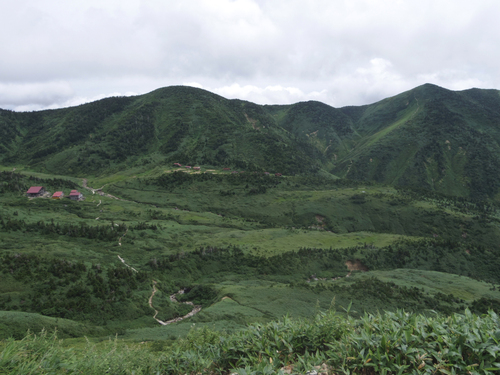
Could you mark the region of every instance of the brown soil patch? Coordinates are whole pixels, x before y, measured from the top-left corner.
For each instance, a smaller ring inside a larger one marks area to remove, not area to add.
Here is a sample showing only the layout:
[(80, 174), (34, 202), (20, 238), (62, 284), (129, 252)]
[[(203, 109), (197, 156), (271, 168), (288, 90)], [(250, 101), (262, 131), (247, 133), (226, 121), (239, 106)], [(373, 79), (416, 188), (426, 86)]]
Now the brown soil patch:
[(368, 267), (362, 263), (361, 262), (361, 261), (357, 259), (353, 261), (349, 260), (345, 262), (345, 265), (348, 267), (349, 271), (362, 271), (364, 272), (369, 271)]
[(255, 120), (251, 118), (245, 113), (244, 114), (245, 116), (247, 121), (251, 124), (254, 130), (260, 130), (260, 128), (256, 126), (257, 120)]

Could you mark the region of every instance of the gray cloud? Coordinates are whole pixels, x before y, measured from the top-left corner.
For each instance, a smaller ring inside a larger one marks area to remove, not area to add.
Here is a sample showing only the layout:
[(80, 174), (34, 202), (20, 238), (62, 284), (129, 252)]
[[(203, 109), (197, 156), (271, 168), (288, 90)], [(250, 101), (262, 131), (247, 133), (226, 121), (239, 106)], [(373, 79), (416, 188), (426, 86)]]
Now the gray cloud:
[(319, 100), (335, 106), (357, 105), (375, 101), (427, 82), (458, 90), (472, 87), (499, 88), (500, 74), (496, 66), (499, 56), (500, 35), (496, 30), (496, 20), (500, 13), (500, 5), (497, 1), (433, 0), (410, 1), (394, 0), (315, 0), (307, 2), (294, 0), (175, 0), (123, 0), (58, 2), (54, 0), (20, 0), (4, 5), (0, 18), (2, 57), (0, 61), (0, 107), (21, 110), (67, 106), (114, 94), (144, 93), (166, 85), (191, 83), (231, 98), (240, 98), (261, 103), (288, 103), (304, 100)]

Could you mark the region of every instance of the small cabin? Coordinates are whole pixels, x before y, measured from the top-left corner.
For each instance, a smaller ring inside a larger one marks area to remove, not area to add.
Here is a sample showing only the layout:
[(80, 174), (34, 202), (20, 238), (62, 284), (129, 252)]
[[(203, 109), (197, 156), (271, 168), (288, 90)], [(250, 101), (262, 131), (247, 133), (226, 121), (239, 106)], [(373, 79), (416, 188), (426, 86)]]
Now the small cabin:
[(200, 167), (196, 166), (192, 168), (195, 170), (199, 170), (202, 168)]
[(230, 173), (235, 174), (239, 173), (237, 172), (239, 171), (233, 171)]
[(282, 176), (282, 173), (275, 173), (275, 176), (280, 177)]
[(223, 168), (223, 171), (229, 171), (232, 169), (230, 168)]
[(69, 197), (72, 200), (79, 200), (83, 198), (83, 194), (79, 192), (76, 190), (71, 190)]
[(60, 199), (64, 197), (64, 193), (62, 191), (58, 191), (56, 192), (52, 195), (52, 199)]
[(174, 163), (173, 165), (176, 166), (181, 167), (183, 166), (179, 163)]
[(271, 173), (267, 172), (264, 172), (264, 175), (269, 175)]
[(191, 169), (193, 167), (189, 166), (185, 166), (186, 169)]
[(34, 187), (30, 187), (28, 191), (26, 193), (27, 197), (39, 197), (43, 195), (46, 191), (44, 187), (42, 186), (32, 186)]

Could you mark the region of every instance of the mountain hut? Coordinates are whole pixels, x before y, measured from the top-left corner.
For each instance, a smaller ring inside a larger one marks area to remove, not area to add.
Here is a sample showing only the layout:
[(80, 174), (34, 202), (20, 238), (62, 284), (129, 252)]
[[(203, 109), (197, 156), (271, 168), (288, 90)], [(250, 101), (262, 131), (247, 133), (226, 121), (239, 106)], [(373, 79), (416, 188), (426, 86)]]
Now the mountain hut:
[(64, 193), (62, 191), (58, 191), (56, 192), (52, 195), (52, 199), (60, 199), (64, 197)]
[(34, 187), (30, 187), (28, 191), (26, 193), (27, 197), (39, 197), (43, 195), (46, 191), (44, 187), (42, 186), (32, 186)]
[(69, 197), (72, 200), (79, 200), (83, 198), (83, 194), (79, 192), (76, 190), (71, 190)]

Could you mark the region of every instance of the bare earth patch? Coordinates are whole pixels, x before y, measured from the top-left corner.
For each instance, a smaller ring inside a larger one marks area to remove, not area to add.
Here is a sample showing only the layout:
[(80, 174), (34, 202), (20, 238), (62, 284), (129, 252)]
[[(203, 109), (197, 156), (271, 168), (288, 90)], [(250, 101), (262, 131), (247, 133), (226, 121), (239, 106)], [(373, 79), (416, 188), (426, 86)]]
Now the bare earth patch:
[(367, 266), (360, 262), (362, 261), (358, 260), (355, 260), (353, 261), (349, 260), (344, 264), (348, 267), (349, 271), (361, 271), (365, 272), (369, 270)]

